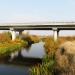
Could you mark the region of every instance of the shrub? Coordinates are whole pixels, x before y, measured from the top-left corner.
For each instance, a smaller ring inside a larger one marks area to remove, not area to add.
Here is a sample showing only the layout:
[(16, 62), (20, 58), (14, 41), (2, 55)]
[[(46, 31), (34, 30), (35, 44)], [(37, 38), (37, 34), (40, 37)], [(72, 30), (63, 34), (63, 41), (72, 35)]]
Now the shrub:
[(53, 38), (46, 38), (44, 42), (45, 42), (45, 45), (44, 46), (47, 54), (50, 55), (54, 54), (58, 48), (59, 44), (58, 42), (54, 42)]
[(0, 34), (0, 43), (7, 42), (9, 42), (11, 39), (8, 35), (2, 34)]

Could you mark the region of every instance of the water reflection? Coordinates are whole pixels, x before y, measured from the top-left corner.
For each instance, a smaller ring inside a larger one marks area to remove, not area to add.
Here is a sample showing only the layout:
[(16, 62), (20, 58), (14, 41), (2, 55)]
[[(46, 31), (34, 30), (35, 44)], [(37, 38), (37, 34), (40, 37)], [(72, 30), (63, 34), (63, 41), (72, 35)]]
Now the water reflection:
[(15, 58), (16, 57), (20, 57), (27, 58), (25, 57), (30, 58), (43, 58), (45, 54), (44, 46), (44, 42), (41, 41), (41, 42), (33, 44), (29, 47), (21, 50), (22, 51), (11, 53), (11, 60)]
[(21, 55), (24, 57), (37, 58), (43, 58), (45, 54), (44, 46), (44, 42), (41, 41), (41, 42), (30, 45), (32, 46), (27, 49), (23, 49), (21, 52)]
[[(44, 42), (41, 41), (41, 42), (33, 44), (28, 48), (24, 49), (23, 49), (20, 51), (19, 52), (17, 51), (13, 53), (11, 53), (10, 57), (11, 55), (11, 57), (9, 61), (12, 61), (10, 62), (6, 62), (9, 64), (9, 63), (12, 64), (20, 64), (18, 66), (14, 65), (1, 64), (0, 65), (0, 75), (29, 75), (29, 68), (32, 66), (38, 64), (36, 63), (41, 63), (42, 62), (41, 58), (43, 58), (45, 54), (44, 46)], [(19, 66), (22, 65), (24, 66)]]

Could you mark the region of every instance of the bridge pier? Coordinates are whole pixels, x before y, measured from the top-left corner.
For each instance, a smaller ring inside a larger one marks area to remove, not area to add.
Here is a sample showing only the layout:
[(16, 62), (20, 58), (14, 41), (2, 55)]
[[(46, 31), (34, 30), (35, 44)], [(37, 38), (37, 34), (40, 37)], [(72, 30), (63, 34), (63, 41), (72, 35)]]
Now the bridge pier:
[(14, 31), (12, 31), (12, 40), (13, 42), (16, 38), (16, 32)]
[(12, 40), (13, 42), (16, 38), (16, 31), (12, 28), (10, 28), (10, 31), (12, 36)]
[(19, 37), (22, 38), (22, 34), (23, 30), (19, 30)]
[(58, 29), (57, 28), (53, 28), (53, 38), (55, 42), (57, 41), (58, 37)]

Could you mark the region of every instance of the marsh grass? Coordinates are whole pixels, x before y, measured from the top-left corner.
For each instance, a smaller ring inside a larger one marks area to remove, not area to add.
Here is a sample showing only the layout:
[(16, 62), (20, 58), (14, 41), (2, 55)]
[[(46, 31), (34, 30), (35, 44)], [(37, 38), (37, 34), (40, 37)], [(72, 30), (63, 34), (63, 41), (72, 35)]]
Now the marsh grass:
[(1, 33), (0, 36), (0, 58), (4, 57), (8, 55), (12, 52), (14, 52), (18, 50), (18, 51), (22, 49), (20, 48), (26, 47), (28, 45), (27, 41), (22, 40), (18, 38), (13, 41), (11, 39), (11, 34), (9, 33)]
[(56, 63), (55, 57), (55, 53), (57, 49), (58, 45), (58, 43), (54, 42), (52, 38), (48, 38), (43, 40), (45, 43), (44, 47), (46, 51), (46, 54), (42, 61), (42, 64), (41, 64), (34, 66), (30, 69), (31, 75), (53, 75), (54, 74), (54, 70)]
[(31, 75), (53, 75), (54, 67), (55, 62), (53, 57), (51, 57), (47, 55), (43, 58), (42, 64), (37, 64), (39, 65), (34, 66), (30, 69)]

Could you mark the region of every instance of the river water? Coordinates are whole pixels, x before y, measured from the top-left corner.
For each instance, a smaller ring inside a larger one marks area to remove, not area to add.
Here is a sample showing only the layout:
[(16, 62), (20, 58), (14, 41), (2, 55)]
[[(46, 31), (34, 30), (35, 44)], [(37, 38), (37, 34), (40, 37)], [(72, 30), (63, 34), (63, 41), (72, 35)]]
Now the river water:
[(23, 66), (10, 65), (6, 64), (0, 64), (0, 75), (29, 75), (29, 67)]
[(11, 59), (10, 57), (11, 62), (7, 64), (6, 63), (2, 64), (4, 63), (0, 64), (0, 75), (29, 75), (29, 70), (31, 66), (30, 64), (34, 65), (35, 64), (39, 62), (40, 62), (40, 60), (44, 57), (45, 53), (44, 46), (44, 42), (41, 41), (41, 42), (30, 45), (32, 46), (26, 49), (22, 49), (20, 52), (16, 52), (11, 54)]
[(37, 58), (43, 58), (44, 54), (45, 56), (45, 51), (43, 45), (44, 47), (44, 42), (41, 41), (41, 42), (30, 45), (32, 46), (28, 49), (24, 49), (21, 51), (21, 55), (24, 57)]

